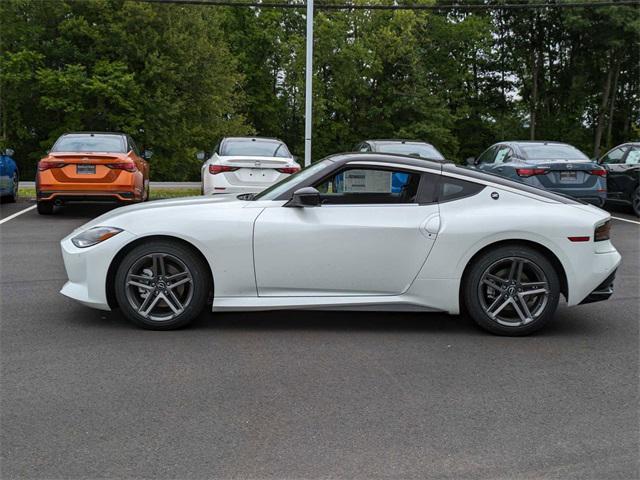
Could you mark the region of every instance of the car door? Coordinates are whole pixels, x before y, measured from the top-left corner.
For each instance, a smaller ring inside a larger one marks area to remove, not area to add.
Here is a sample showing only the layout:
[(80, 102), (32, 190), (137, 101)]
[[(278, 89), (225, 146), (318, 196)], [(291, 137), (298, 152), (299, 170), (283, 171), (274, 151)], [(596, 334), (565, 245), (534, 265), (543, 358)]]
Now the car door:
[(616, 188), (619, 190), (621, 198), (627, 201), (630, 201), (634, 192), (639, 187), (640, 173), (640, 147), (636, 146), (632, 146), (626, 152), (623, 163), (613, 165), (613, 167), (616, 171), (614, 175), (614, 180)]
[(8, 161), (4, 154), (0, 153), (0, 192), (3, 194), (7, 193), (8, 181)]
[(617, 200), (622, 199), (624, 190), (624, 184), (626, 183), (624, 179), (628, 167), (625, 163), (625, 158), (630, 147), (624, 145), (610, 151), (601, 158), (600, 162), (607, 171), (607, 197), (611, 200)]
[[(435, 192), (436, 175), (396, 168), (386, 169), (371, 165), (350, 165), (313, 185), (321, 192), (322, 206), (305, 208), (281, 206), (267, 207), (256, 220), (254, 234), (254, 257), (258, 296), (342, 296), (365, 295), (397, 295), (407, 290), (422, 267), (434, 243), (439, 225), (439, 211), (437, 203), (423, 203), (432, 187)], [(406, 182), (401, 193), (392, 192), (392, 179), (394, 174), (406, 174)]]

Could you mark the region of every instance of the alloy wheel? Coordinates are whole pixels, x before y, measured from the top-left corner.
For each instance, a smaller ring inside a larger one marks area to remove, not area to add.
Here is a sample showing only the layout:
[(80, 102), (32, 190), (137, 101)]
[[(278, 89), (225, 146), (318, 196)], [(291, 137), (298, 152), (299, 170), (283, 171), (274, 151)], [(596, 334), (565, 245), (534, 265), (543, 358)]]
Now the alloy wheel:
[(523, 326), (535, 321), (543, 313), (548, 302), (550, 293), (549, 282), (542, 269), (531, 260), (520, 257), (508, 257), (499, 260), (490, 265), (481, 275), (477, 290), (481, 306), (487, 316), (499, 324), (510, 327)]
[(183, 313), (192, 300), (194, 291), (193, 277), (186, 264), (174, 255), (159, 252), (145, 255), (136, 260), (126, 273), (126, 297), (131, 307), (136, 310), (139, 315), (146, 319), (159, 322), (171, 320)]

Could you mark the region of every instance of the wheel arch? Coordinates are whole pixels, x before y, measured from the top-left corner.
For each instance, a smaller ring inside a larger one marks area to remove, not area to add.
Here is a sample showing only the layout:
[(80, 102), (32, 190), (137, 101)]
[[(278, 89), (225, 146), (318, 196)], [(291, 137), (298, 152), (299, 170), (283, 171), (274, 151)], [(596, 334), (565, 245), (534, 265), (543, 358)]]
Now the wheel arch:
[(568, 283), (566, 271), (560, 259), (547, 247), (534, 241), (521, 239), (509, 239), (494, 242), (486, 245), (473, 254), (467, 263), (463, 271), (459, 288), (459, 299), (461, 308), (464, 308), (463, 291), (465, 280), (472, 266), (477, 259), (488, 250), (506, 246), (526, 246), (534, 249), (545, 256), (551, 263), (557, 273), (560, 280), (561, 292), (566, 299), (568, 299)]
[(169, 235), (150, 235), (137, 238), (131, 242), (123, 246), (113, 258), (108, 268), (105, 285), (107, 302), (110, 308), (114, 309), (118, 307), (115, 294), (115, 277), (119, 264), (130, 251), (141, 244), (156, 240), (163, 240), (178, 243), (188, 248), (199, 257), (207, 269), (211, 280), (211, 288), (210, 297), (212, 299), (214, 282), (213, 272), (210, 264), (200, 249), (190, 242), (182, 238)]

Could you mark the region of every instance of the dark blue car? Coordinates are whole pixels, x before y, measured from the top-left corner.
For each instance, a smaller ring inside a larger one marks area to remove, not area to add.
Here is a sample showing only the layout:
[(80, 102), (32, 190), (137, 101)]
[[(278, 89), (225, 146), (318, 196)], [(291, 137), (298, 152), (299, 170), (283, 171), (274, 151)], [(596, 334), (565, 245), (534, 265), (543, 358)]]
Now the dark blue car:
[(13, 158), (14, 152), (12, 149), (6, 149), (0, 152), (0, 196), (3, 201), (14, 202), (16, 201), (18, 195), (19, 179), (19, 173), (17, 165)]
[(491, 173), (507, 177), (537, 187), (571, 196), (601, 207), (604, 205), (607, 195), (606, 170), (575, 147), (564, 143), (540, 141), (510, 141), (496, 144), (490, 147), (477, 158), (467, 159), (467, 163), (473, 167)]

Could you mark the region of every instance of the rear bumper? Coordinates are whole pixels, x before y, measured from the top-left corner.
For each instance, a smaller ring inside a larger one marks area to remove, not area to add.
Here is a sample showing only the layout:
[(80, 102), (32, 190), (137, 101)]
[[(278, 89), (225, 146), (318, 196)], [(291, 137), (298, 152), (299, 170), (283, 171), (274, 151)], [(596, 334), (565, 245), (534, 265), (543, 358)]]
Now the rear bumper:
[(585, 304), (592, 303), (609, 299), (613, 293), (613, 286), (615, 275), (617, 270), (615, 270), (579, 304)]
[(64, 191), (66, 190), (56, 191), (38, 190), (36, 194), (38, 201), (52, 201), (64, 203), (81, 202), (105, 202), (109, 203), (132, 202), (136, 201), (134, 190), (128, 191), (117, 191), (113, 192), (93, 191)]

